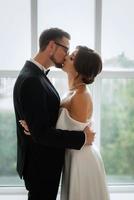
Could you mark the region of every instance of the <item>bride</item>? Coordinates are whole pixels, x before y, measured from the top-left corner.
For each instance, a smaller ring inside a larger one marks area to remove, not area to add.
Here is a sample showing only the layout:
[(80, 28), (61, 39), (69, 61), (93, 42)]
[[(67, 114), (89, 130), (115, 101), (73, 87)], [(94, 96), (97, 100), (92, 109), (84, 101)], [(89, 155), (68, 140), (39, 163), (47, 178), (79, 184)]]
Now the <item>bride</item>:
[[(78, 46), (74, 52), (70, 55), (66, 56), (64, 64), (63, 69), (67, 74), (68, 80), (69, 91), (66, 97), (62, 101), (56, 128), (60, 129), (71, 130), (83, 130), (87, 125), (91, 123), (93, 111), (93, 105), (92, 98), (88, 89), (86, 85), (93, 83), (96, 76), (101, 72), (102, 68), (102, 62), (100, 57), (95, 51), (84, 46)], [(61, 200), (109, 200), (109, 196), (104, 166), (101, 156), (98, 150), (94, 145), (88, 146), (84, 145), (80, 150), (66, 149), (65, 154), (65, 158), (62, 176), (61, 187)], [(28, 131), (28, 128), (25, 121), (21, 123), (24, 128)]]
[[(100, 56), (92, 50), (86, 47), (78, 46), (74, 52), (70, 56), (66, 56), (64, 64), (63, 69), (67, 74), (68, 80), (69, 91), (66, 97), (61, 103), (61, 108), (58, 119), (57, 124), (57, 128), (61, 129), (76, 130), (82, 130), (91, 122), (93, 110), (93, 105), (91, 96), (89, 91), (86, 85), (92, 83), (97, 74), (101, 72), (102, 68), (102, 64)], [(61, 200), (109, 200), (108, 188), (107, 188), (105, 172), (103, 162), (100, 154), (96, 147), (93, 145), (91, 146), (85, 146), (80, 150), (74, 150), (66, 149), (64, 166), (62, 175), (61, 192)]]

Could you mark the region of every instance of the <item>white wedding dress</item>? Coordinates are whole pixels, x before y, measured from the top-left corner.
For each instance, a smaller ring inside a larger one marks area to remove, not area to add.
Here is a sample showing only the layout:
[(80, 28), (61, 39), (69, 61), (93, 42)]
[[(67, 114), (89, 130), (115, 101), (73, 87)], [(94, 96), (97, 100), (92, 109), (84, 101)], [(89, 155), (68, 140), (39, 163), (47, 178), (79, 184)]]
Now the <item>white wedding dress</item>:
[[(84, 146), (80, 149), (82, 150), (67, 149), (65, 155), (65, 161), (62, 175), (61, 188), (61, 200), (109, 200), (108, 188), (107, 187), (105, 172), (103, 162), (100, 154), (96, 148), (96, 147), (92, 145), (93, 146)], [(60, 129), (73, 130), (83, 130), (89, 122), (85, 123), (82, 123), (75, 120), (71, 118), (67, 109), (65, 108), (61, 108), (59, 115), (59, 116), (56, 127)]]

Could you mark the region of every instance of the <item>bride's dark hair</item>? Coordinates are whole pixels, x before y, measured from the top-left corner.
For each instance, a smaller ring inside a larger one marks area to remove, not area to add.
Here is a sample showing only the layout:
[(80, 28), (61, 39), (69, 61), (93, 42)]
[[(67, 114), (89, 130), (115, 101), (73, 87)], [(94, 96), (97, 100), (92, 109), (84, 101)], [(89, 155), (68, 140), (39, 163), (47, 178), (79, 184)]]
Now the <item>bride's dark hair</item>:
[(78, 74), (82, 76), (82, 81), (87, 84), (89, 84), (93, 83), (95, 78), (102, 70), (102, 62), (101, 58), (98, 53), (91, 49), (85, 46), (77, 46), (76, 49), (78, 49), (78, 53), (77, 51), (74, 61), (74, 64), (75, 68), (78, 73)]

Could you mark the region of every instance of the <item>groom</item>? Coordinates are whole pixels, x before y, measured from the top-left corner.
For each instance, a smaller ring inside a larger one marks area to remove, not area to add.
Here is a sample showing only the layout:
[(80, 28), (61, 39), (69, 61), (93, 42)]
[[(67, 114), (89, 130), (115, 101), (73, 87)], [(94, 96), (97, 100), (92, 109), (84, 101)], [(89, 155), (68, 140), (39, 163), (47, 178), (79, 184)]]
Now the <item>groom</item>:
[[(55, 200), (57, 195), (61, 172), (64, 161), (64, 154), (65, 148), (80, 149), (85, 144), (91, 144), (95, 135), (88, 127), (83, 131), (71, 131), (55, 129), (55, 127), (58, 116), (60, 104), (60, 98), (56, 90), (45, 74), (48, 67), (55, 66), (61, 68), (69, 49), (69, 45), (70, 35), (66, 32), (58, 28), (51, 28), (42, 32), (39, 39), (39, 51), (34, 58), (26, 62), (17, 79), (14, 88), (14, 107), (16, 116), (17, 136), (17, 170), (20, 177), (24, 179), (25, 185), (28, 192), (28, 200)], [(25, 135), (23, 129), (19, 123), (22, 118), (27, 122), (31, 135)]]

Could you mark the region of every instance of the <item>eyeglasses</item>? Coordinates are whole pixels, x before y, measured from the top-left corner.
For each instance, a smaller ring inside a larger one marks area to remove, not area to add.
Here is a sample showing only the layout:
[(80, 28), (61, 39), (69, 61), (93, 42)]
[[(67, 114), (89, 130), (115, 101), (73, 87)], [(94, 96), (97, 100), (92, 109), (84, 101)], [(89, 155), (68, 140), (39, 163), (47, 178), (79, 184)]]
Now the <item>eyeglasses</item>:
[(54, 43), (59, 46), (64, 48), (64, 49), (67, 54), (69, 50), (69, 48), (57, 42)]

